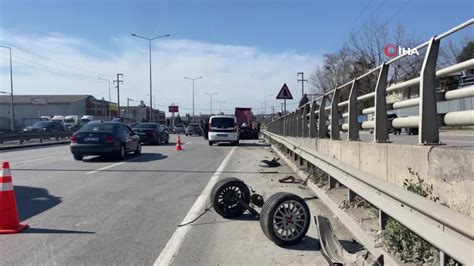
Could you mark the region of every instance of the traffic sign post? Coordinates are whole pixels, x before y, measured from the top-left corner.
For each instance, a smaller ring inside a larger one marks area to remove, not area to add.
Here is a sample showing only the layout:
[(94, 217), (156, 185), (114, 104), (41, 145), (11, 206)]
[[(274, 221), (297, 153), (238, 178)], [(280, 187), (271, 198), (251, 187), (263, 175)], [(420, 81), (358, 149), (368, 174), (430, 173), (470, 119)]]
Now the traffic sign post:
[[(293, 98), (291, 93), (286, 83), (284, 83), (277, 96), (276, 99), (283, 99), (284, 101), (284, 110), (283, 117), (285, 117), (285, 116), (287, 112), (286, 105), (286, 101), (287, 99), (292, 100)], [(286, 122), (285, 118), (283, 118), (284, 120), (284, 134), (286, 137)]]

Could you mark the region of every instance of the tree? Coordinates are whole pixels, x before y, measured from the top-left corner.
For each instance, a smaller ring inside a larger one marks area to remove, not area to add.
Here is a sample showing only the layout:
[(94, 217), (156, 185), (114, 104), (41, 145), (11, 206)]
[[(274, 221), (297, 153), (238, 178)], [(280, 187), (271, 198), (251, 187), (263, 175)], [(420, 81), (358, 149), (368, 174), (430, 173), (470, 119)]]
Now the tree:
[[(413, 47), (420, 42), (412, 35), (408, 35), (402, 26), (398, 26), (393, 30), (389, 28), (387, 23), (382, 23), (374, 19), (365, 24), (364, 28), (352, 32), (348, 41), (338, 50), (332, 53), (324, 55), (324, 59), (322, 65), (317, 65), (310, 77), (311, 84), (315, 93), (326, 93), (344, 84), (378, 66), (389, 59), (384, 53), (384, 46), (391, 43), (405, 47)], [(390, 65), (389, 72), (389, 76), (387, 81), (389, 85), (398, 82), (407, 80), (418, 76), (423, 60), (423, 55), (417, 56), (408, 56)], [(359, 81), (360, 85), (359, 96), (374, 91), (377, 80), (377, 70), (371, 75), (369, 75)], [(348, 96), (348, 89), (340, 91), (343, 98)], [(371, 101), (367, 101), (362, 105), (367, 106), (374, 105)], [(410, 87), (409, 90), (409, 95), (412, 94)], [(393, 31), (393, 35), (388, 33)]]
[(301, 99), (300, 98), (299, 107), (300, 107), (308, 103), (309, 101), (309, 100), (306, 93), (305, 93)]

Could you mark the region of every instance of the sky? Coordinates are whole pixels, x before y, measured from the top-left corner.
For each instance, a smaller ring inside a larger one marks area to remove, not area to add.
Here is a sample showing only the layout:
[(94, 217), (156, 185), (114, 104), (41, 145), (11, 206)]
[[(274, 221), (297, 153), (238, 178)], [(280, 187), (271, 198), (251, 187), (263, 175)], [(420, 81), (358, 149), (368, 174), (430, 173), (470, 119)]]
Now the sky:
[[(304, 72), (307, 78), (326, 53), (335, 52), (348, 38), (350, 32), (359, 30), (372, 18), (394, 26), (400, 24), (419, 38), (425, 40), (473, 17), (474, 1), (454, 0), (352, 0), (314, 1), (290, 0), (202, 0), (153, 1), (149, 0), (77, 0), (0, 0), (0, 45), (12, 46), (15, 94), (91, 94), (98, 98), (109, 98), (107, 82), (97, 78), (114, 79), (116, 73), (123, 73), (124, 82), (120, 91), (121, 105), (125, 105), (128, 97), (134, 106), (142, 99), (149, 105), (149, 76), (148, 41), (131, 36), (131, 33), (152, 37), (168, 34), (172, 36), (152, 41), (152, 60), (153, 91), (156, 107), (164, 109), (172, 103), (179, 104), (182, 114), (192, 112), (192, 83), (183, 77), (204, 77), (195, 82), (195, 113), (209, 113), (210, 99), (206, 93), (218, 93), (213, 98), (214, 112), (221, 108), (230, 114), (235, 106), (253, 107), (256, 113), (262, 113), (266, 102), (267, 112), (280, 108), (280, 101), (275, 98), (283, 83), (287, 83), (296, 100), (287, 102), (289, 106), (296, 105), (301, 93), (301, 84), (297, 84), (297, 72)], [(0, 91), (10, 91), (8, 50), (3, 48), (0, 52)], [(111, 100), (117, 101), (116, 91), (112, 84)], [(472, 36), (472, 26), (467, 32)], [(215, 101), (226, 101), (220, 104)]]

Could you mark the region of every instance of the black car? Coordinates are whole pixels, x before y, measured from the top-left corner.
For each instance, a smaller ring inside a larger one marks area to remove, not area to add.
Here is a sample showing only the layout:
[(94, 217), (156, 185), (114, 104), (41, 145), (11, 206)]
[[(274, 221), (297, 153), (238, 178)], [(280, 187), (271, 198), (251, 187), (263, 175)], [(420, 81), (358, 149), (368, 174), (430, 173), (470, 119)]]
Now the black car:
[(93, 121), (83, 126), (80, 130), (76, 132), (70, 137), (71, 143), (70, 148), (75, 160), (82, 160), (84, 156), (91, 155), (114, 155), (123, 160), (128, 152), (133, 152), (138, 155), (141, 154), (141, 146), (139, 136), (132, 131), (129, 127), (121, 123), (115, 122)]
[(40, 121), (35, 123), (31, 126), (27, 127), (22, 131), (27, 132), (61, 132), (66, 131), (65, 127), (64, 126), (61, 122), (55, 121)]
[(160, 124), (156, 123), (138, 123), (133, 130), (137, 133), (140, 138), (141, 143), (159, 144), (164, 143), (168, 143), (169, 141), (169, 134), (165, 132)]
[(197, 124), (192, 123), (188, 125), (185, 130), (185, 134), (186, 136), (191, 135), (197, 135), (202, 136), (203, 133), (201, 127)]

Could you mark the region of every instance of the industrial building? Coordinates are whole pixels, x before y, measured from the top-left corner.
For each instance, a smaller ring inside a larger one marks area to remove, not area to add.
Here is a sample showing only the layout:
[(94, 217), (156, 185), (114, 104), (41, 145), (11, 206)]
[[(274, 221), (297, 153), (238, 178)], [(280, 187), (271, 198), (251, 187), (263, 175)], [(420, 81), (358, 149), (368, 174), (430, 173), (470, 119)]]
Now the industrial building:
[[(116, 103), (109, 102), (103, 99), (97, 99), (91, 95), (14, 95), (13, 100), (15, 123), (15, 129), (21, 129), (37, 121), (43, 116), (68, 115), (91, 115), (105, 117), (118, 117), (118, 107)], [(0, 97), (0, 131), (4, 131), (10, 129), (11, 111), (11, 97), (7, 95)], [(137, 108), (136, 112), (130, 112), (130, 118), (139, 122), (145, 120), (149, 120), (151, 108), (147, 107), (143, 103), (143, 106), (135, 106), (130, 108)], [(155, 115), (163, 124), (165, 121), (165, 113), (158, 110), (153, 110)], [(121, 106), (120, 117), (127, 117), (126, 108)], [(144, 115), (139, 115), (143, 112)], [(137, 110), (144, 110), (140, 112)]]

